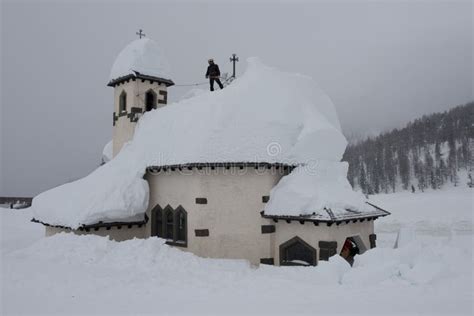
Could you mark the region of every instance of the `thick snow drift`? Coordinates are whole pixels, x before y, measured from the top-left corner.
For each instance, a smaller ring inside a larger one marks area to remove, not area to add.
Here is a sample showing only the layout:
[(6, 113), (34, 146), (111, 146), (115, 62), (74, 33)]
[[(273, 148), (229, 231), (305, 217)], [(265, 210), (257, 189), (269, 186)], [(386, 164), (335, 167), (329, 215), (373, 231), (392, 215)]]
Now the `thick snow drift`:
[[(393, 215), (375, 221), (378, 247), (356, 256), (353, 268), (338, 256), (331, 257), (329, 262), (320, 261), (316, 267), (278, 267), (261, 265), (257, 270), (241, 260), (205, 259), (166, 245), (162, 239), (154, 238), (115, 242), (103, 237), (59, 234), (45, 239), (42, 227), (29, 221), (31, 214), (29, 209), (19, 210), (0, 209), (1, 260), (0, 269), (0, 315), (52, 315), (157, 314), (157, 296), (161, 314), (180, 315), (288, 315), (311, 314), (334, 315), (473, 315), (473, 273), (472, 188), (458, 188), (413, 194), (404, 192), (374, 196), (370, 198), (393, 211)], [(398, 230), (408, 225), (417, 227), (415, 238), (398, 249), (393, 249)]]
[[(47, 223), (75, 228), (83, 224), (91, 224), (101, 220), (123, 220), (145, 211), (148, 203), (148, 185), (142, 178), (147, 166), (158, 166), (176, 164), (207, 162), (273, 162), (301, 165), (317, 165), (317, 174), (300, 172), (289, 177), (275, 188), (270, 201), (268, 211), (290, 212), (294, 215), (309, 211), (319, 211), (321, 206), (327, 204), (326, 199), (342, 199), (338, 203), (356, 209), (362, 205), (363, 199), (351, 191), (345, 178), (347, 166), (339, 163), (347, 143), (342, 134), (334, 106), (329, 98), (311, 78), (302, 75), (286, 73), (264, 65), (256, 58), (248, 59), (248, 68), (243, 76), (224, 89), (212, 93), (208, 92), (146, 113), (138, 122), (133, 140), (111, 161), (81, 180), (67, 184), (41, 194), (33, 200), (34, 218)], [(301, 190), (301, 194), (287, 194)], [(134, 42), (131, 46), (140, 45)], [(326, 183), (320, 184), (323, 179)]]
[(116, 59), (112, 67), (109, 80), (113, 80), (137, 72), (144, 75), (152, 76), (164, 79), (170, 79), (170, 67), (162, 50), (156, 42), (148, 38), (142, 38), (132, 42), (122, 50)]
[[(277, 186), (272, 191), (270, 200), (265, 207), (265, 213), (275, 215), (291, 215), (295, 216), (302, 215), (313, 215), (313, 217), (322, 220), (330, 220), (332, 219), (328, 212), (324, 211), (326, 207), (334, 216), (355, 215), (360, 211), (368, 212), (377, 210), (365, 204), (365, 199), (357, 192), (353, 191), (351, 186), (347, 179), (348, 163), (344, 162), (315, 161), (312, 163), (308, 163), (295, 169), (291, 174), (281, 179)], [(354, 210), (348, 212), (347, 209)]]
[(105, 163), (109, 161), (113, 158), (113, 140), (111, 140), (104, 146), (102, 154), (102, 161)]
[(198, 88), (192, 88), (183, 95), (180, 97), (179, 101), (181, 101), (192, 98), (193, 97), (206, 93), (209, 90), (206, 90)]

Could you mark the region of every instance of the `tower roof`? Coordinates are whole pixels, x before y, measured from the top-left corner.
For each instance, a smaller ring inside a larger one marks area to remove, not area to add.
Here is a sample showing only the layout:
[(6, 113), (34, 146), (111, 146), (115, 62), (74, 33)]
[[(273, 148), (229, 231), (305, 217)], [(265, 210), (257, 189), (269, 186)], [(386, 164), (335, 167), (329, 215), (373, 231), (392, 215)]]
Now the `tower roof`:
[(118, 55), (114, 62), (110, 73), (109, 86), (114, 86), (123, 81), (133, 78), (137, 78), (164, 83), (168, 86), (170, 86), (174, 84), (170, 77), (169, 65), (163, 51), (156, 42), (148, 38), (141, 38), (129, 43)]

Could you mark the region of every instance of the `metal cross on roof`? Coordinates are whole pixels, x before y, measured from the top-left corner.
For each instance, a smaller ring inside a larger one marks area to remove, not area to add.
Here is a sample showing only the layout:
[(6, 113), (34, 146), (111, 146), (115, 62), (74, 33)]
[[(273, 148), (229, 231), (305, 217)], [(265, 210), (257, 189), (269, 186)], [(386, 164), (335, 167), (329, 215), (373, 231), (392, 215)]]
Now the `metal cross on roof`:
[(233, 73), (232, 77), (236, 78), (235, 70), (236, 62), (240, 61), (239, 60), (239, 58), (235, 55), (237, 54), (232, 54), (232, 57), (230, 58), (230, 62), (233, 62)]
[(142, 29), (139, 29), (139, 32), (136, 32), (136, 36), (137, 34), (141, 40), (142, 36), (145, 37), (145, 33), (143, 33)]

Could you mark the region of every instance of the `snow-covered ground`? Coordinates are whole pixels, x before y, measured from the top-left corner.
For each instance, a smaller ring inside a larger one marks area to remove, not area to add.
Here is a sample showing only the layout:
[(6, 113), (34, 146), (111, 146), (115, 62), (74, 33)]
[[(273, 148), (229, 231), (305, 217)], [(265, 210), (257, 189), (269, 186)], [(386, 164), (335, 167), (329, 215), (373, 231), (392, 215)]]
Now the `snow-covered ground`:
[[(316, 314), (405, 315), (412, 314), (473, 315), (473, 191), (463, 187), (420, 194), (402, 193), (373, 196), (370, 200), (392, 212), (392, 216), (375, 221), (379, 247), (357, 257), (353, 269), (337, 255), (328, 262), (320, 262), (317, 267), (250, 267), (245, 261), (203, 259), (166, 246), (159, 239), (135, 240), (118, 243), (100, 237), (65, 234), (44, 238), (42, 225), (30, 223), (31, 210), (0, 210), (1, 230), (1, 315), (26, 314), (73, 314), (77, 315), (94, 314), (277, 314)], [(392, 249), (400, 227), (403, 232), (399, 248)]]
[(450, 236), (454, 234), (473, 234), (474, 190), (464, 186), (461, 187), (447, 187), (442, 190), (429, 190), (424, 193), (412, 193), (408, 191), (404, 191), (393, 194), (383, 194), (371, 196), (369, 202), (386, 207), (388, 211), (392, 212), (392, 215), (380, 219), (376, 221), (376, 227), (379, 233), (394, 233), (398, 231), (402, 225), (409, 225), (420, 234), (441, 236), (440, 235)]

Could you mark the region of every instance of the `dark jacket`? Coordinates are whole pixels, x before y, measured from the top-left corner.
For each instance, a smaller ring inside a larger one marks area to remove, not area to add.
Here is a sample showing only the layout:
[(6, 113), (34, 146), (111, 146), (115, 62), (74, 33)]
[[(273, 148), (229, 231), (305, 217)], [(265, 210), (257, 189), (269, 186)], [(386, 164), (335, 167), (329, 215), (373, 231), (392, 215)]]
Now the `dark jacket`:
[(210, 64), (207, 69), (206, 76), (207, 78), (208, 76), (212, 78), (213, 77), (218, 77), (220, 76), (220, 72), (219, 68), (217, 64)]

